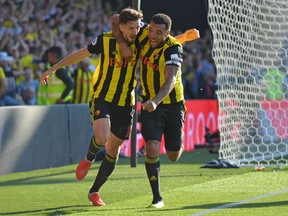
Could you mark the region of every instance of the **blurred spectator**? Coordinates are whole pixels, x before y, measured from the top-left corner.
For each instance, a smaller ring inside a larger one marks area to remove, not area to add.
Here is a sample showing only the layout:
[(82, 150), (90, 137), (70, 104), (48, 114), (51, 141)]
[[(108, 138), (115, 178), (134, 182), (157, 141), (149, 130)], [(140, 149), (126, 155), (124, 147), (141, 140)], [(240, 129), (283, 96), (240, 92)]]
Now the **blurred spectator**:
[[(198, 82), (198, 99), (210, 99), (215, 98), (214, 95), (216, 91), (215, 86), (214, 88), (215, 82), (216, 74), (214, 65), (207, 60), (205, 55), (206, 53), (199, 52), (194, 60), (195, 74), (197, 78)], [(206, 95), (209, 93), (209, 96)]]
[(210, 72), (208, 72), (204, 77), (204, 79), (202, 85), (199, 89), (198, 94), (198, 98), (201, 99), (215, 99), (217, 98), (216, 93), (216, 88), (215, 81), (216, 78), (214, 74)]
[[(70, 103), (72, 102), (72, 98), (74, 86), (74, 82), (67, 68), (59, 68), (55, 73), (56, 76), (52, 76), (49, 82), (49, 84), (45, 85), (40, 85), (38, 93), (38, 97), (37, 104), (44, 105), (62, 104), (66, 103)], [(47, 67), (49, 67), (53, 65), (59, 61), (62, 57), (62, 51), (60, 47), (54, 46), (47, 50)], [(46, 59), (46, 55), (44, 59), (45, 61)]]
[[(41, 58), (48, 49), (53, 46), (60, 47), (63, 55), (73, 52), (81, 47), (84, 47), (98, 35), (103, 32), (111, 30), (110, 16), (123, 8), (123, 1), (116, 1), (90, 0), (83, 2), (77, 1), (55, 0), (51, 1), (41, 0), (0, 0), (0, 51), (5, 52), (14, 59), (9, 77), (13, 77), (17, 85), (25, 79), (24, 72), (27, 68), (32, 68), (34, 74), (33, 78), (38, 79), (41, 74), (45, 69), (46, 62), (41, 61)], [(201, 34), (201, 38), (195, 41), (184, 43), (183, 48), (184, 52), (183, 73), (182, 75), (186, 99), (202, 99), (215, 98), (215, 91), (216, 72), (211, 53), (212, 47), (212, 35), (210, 29)], [(95, 70), (98, 64), (98, 58), (89, 58), (91, 70)], [(75, 68), (69, 67), (67, 71), (72, 71)], [(213, 93), (209, 97), (208, 95), (211, 89)], [(43, 100), (47, 96), (41, 97), (39, 101)], [(181, 31), (176, 31), (176, 34), (181, 34)], [(142, 92), (138, 87), (137, 92)], [(40, 85), (39, 88), (47, 88)], [(39, 104), (48, 104), (48, 102), (42, 103)]]
[(72, 103), (77, 104), (88, 104), (89, 101), (91, 96), (92, 86), (92, 82), (93, 74), (94, 70), (91, 70), (90, 67), (89, 59), (85, 59), (85, 60), (79, 63), (79, 67), (77, 68), (76, 69), (72, 75), (73, 79), (74, 77), (75, 86)]
[(19, 95), (21, 95), (22, 98), (24, 103), (27, 105), (36, 105), (37, 99), (37, 95), (39, 83), (38, 80), (33, 79), (33, 71), (31, 68), (27, 68), (24, 72), (25, 80), (21, 81), (17, 87), (17, 91)]
[(198, 89), (199, 91), (198, 81), (194, 71), (192, 71), (188, 73), (185, 78), (184, 89), (184, 94), (186, 99), (198, 99)]
[(14, 60), (13, 57), (8, 55), (7, 52), (0, 52), (0, 66), (2, 71), (3, 69), (6, 79), (6, 81), (8, 85), (5, 93), (2, 97), (2, 102), (5, 106), (9, 106), (22, 105), (23, 103), (22, 98), (17, 94), (16, 89), (16, 83), (15, 78), (12, 71), (12, 65)]
[(0, 106), (5, 106), (4, 96), (8, 88), (8, 84), (5, 76), (5, 73), (2, 67), (1, 66), (0, 64)]

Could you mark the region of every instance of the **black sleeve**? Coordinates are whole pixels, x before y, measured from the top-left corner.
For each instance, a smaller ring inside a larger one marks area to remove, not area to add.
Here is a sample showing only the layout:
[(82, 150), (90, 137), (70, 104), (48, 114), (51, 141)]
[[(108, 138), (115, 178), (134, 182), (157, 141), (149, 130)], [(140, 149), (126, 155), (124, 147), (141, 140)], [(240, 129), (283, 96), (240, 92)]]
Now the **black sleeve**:
[(63, 68), (61, 68), (56, 71), (56, 76), (63, 81), (63, 82), (66, 86), (66, 87), (62, 94), (61, 98), (64, 99), (70, 92), (70, 91), (74, 89), (74, 83), (73, 79), (67, 74), (69, 73), (67, 69)]
[(104, 34), (100, 35), (93, 40), (90, 44), (89, 43), (87, 47), (88, 51), (92, 54), (96, 54), (97, 55), (103, 52), (103, 35)]
[(164, 53), (165, 59), (165, 64), (168, 65), (174, 65), (181, 66), (182, 61), (183, 61), (182, 57), (183, 53), (182, 47), (179, 45), (174, 45), (176, 46), (172, 46), (166, 49)]

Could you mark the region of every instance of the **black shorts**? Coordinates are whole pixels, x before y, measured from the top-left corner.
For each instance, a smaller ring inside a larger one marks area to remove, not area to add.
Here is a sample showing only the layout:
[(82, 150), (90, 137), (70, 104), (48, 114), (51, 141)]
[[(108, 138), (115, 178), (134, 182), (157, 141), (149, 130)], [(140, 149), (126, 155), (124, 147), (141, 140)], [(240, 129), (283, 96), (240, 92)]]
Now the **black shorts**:
[(134, 107), (129, 106), (127, 107), (118, 106), (112, 103), (106, 101), (102, 99), (96, 98), (98, 99), (92, 99), (89, 103), (90, 109), (90, 113), (92, 121), (93, 122), (98, 119), (104, 118), (108, 118), (110, 121), (111, 128), (111, 132), (116, 136), (121, 139), (129, 139), (132, 126), (132, 122), (134, 113), (135, 112)]
[(186, 107), (183, 101), (178, 103), (168, 104), (162, 104), (158, 105), (156, 110), (152, 112), (144, 111), (146, 110), (141, 110), (141, 113), (142, 135), (145, 141), (150, 140), (154, 140), (161, 141), (162, 134), (164, 134), (165, 144), (165, 149), (169, 151), (179, 151), (183, 143), (184, 127), (186, 111)]

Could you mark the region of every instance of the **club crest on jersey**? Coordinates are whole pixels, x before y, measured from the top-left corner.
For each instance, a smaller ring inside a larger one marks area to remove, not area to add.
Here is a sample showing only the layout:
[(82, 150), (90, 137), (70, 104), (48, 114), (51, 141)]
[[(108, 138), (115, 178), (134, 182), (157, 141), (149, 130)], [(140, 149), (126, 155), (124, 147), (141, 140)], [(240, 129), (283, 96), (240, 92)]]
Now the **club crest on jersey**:
[(159, 58), (159, 54), (157, 53), (158, 54), (154, 54), (153, 57), (154, 60)]
[(96, 117), (97, 116), (100, 114), (100, 110), (96, 110), (94, 113)]
[[(149, 66), (147, 67), (151, 67), (154, 71), (159, 71), (159, 66), (158, 64), (154, 64), (152, 61), (154, 60), (150, 60), (148, 56), (146, 56), (140, 55), (140, 60), (143, 64)], [(158, 56), (159, 58), (159, 55)], [(153, 57), (154, 59), (154, 56)]]

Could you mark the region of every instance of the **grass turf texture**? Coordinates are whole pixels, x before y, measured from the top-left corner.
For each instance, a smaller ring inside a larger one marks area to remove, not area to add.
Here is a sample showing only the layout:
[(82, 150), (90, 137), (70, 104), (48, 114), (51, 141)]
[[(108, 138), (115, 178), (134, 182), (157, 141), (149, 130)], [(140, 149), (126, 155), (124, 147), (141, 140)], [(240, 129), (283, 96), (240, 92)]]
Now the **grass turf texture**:
[[(75, 176), (75, 171), (77, 164), (56, 168), (37, 170), (28, 172), (16, 173), (0, 176), (0, 215), (89, 215), (114, 216), (123, 215), (127, 216), (138, 215), (166, 215), (170, 216), (195, 215), (228, 215), (238, 216), (249, 215), (287, 215), (288, 209), (288, 192), (283, 191), (288, 189), (288, 167), (279, 170), (274, 167), (269, 167), (264, 171), (255, 171), (253, 167), (246, 167), (226, 169), (201, 169), (201, 165), (209, 162), (213, 159), (217, 159), (218, 155), (208, 153), (206, 149), (197, 149), (192, 152), (185, 152), (177, 163), (172, 163), (168, 161), (165, 155), (161, 156), (161, 189), (165, 205), (163, 209), (150, 209), (146, 207), (152, 202), (151, 190), (146, 175), (144, 163), (144, 158), (138, 158), (138, 164), (136, 168), (130, 168), (130, 158), (120, 158), (113, 174), (100, 191), (101, 197), (107, 206), (101, 207), (92, 207), (87, 198), (87, 194), (94, 180), (100, 162), (94, 163), (87, 176), (83, 181), (76, 181)], [(249, 199), (250, 200), (234, 207), (215, 210), (213, 208)], [(278, 194), (268, 195), (277, 191), (282, 192)], [(264, 196), (258, 199), (251, 199), (259, 196)]]

